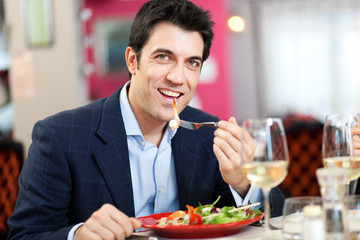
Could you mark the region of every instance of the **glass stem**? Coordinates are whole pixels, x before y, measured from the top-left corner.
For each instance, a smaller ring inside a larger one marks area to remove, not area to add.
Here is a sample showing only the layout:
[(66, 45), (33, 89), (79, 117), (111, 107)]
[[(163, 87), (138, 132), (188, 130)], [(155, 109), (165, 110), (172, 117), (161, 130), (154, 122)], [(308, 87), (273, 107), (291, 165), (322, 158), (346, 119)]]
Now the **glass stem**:
[(350, 182), (346, 182), (346, 186), (345, 184), (346, 190), (346, 197), (348, 198), (351, 194), (352, 190), (351, 187)]
[(271, 239), (272, 233), (271, 235), (270, 228), (270, 211), (269, 194), (270, 190), (268, 189), (264, 189), (262, 190), (263, 192), (264, 205), (265, 221), (265, 231), (267, 239)]
[(356, 190), (357, 186), (359, 180), (355, 180), (351, 182), (349, 182), (347, 183), (347, 187), (348, 191), (347, 189), (348, 193), (347, 196), (354, 195), (355, 195)]

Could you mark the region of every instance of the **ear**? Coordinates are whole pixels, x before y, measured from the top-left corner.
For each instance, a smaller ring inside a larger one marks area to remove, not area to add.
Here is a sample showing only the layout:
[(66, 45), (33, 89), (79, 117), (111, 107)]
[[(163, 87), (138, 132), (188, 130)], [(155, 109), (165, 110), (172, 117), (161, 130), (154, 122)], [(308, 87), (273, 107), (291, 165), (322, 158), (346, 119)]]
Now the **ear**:
[(135, 51), (130, 47), (127, 47), (125, 54), (126, 61), (129, 72), (133, 75), (137, 74), (136, 73), (137, 64), (136, 55)]

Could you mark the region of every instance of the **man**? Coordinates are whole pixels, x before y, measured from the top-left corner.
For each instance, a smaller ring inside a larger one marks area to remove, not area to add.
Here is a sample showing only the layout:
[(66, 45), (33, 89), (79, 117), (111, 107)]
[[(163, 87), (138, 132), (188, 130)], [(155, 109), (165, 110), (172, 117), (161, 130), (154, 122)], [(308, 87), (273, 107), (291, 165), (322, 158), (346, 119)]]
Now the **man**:
[[(214, 138), (214, 129), (205, 127), (195, 131), (180, 128), (173, 131), (167, 123), (174, 118), (172, 106), (173, 98), (177, 99), (181, 119), (192, 121), (219, 121), (216, 117), (187, 106), (193, 96), (200, 74), (201, 66), (208, 56), (213, 35), (212, 28), (213, 24), (208, 13), (186, 0), (154, 0), (144, 4), (137, 14), (132, 26), (129, 43), (125, 56), (131, 79), (128, 83), (108, 98), (99, 100), (87, 106), (57, 114), (37, 123), (34, 128), (32, 144), (20, 178), (20, 191), (14, 214), (9, 218), (10, 239), (19, 239), (31, 237), (35, 239), (124, 239), (142, 225), (134, 218), (157, 212), (170, 212), (179, 209), (186, 209), (185, 205), (210, 204), (220, 195), (219, 206), (232, 205), (261, 200), (260, 191), (250, 186), (241, 171), (241, 163), (252, 161), (255, 145), (249, 134), (237, 125), (234, 118), (220, 122)], [(273, 192), (271, 203), (276, 214), (282, 209), (283, 197), (280, 192)]]

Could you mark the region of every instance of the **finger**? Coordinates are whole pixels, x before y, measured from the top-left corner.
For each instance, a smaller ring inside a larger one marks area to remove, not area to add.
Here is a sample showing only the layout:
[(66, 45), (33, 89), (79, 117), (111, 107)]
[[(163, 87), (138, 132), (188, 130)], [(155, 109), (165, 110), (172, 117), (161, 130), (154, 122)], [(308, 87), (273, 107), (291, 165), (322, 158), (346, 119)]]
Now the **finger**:
[(356, 156), (360, 156), (359, 151), (360, 153), (360, 142), (353, 142), (353, 146), (352, 144), (353, 150), (353, 154)]
[(228, 122), (224, 121), (220, 121), (218, 125), (222, 127), (221, 128), (230, 132), (235, 138), (244, 143), (252, 145), (254, 144), (254, 140), (253, 138), (245, 128), (238, 125), (236, 120), (235, 117), (230, 117)]
[[(356, 135), (357, 136), (353, 136), (353, 140), (352, 144), (353, 150), (360, 150), (360, 136)], [(355, 153), (354, 151), (354, 155), (355, 155), (359, 156), (356, 154)]]
[(238, 152), (240, 147), (240, 143), (242, 139), (242, 131), (241, 127), (237, 124), (235, 117), (231, 117), (228, 122), (224, 121), (220, 121), (219, 125), (220, 127), (215, 132), (215, 136), (220, 138), (226, 141), (230, 144), (232, 148)]
[(216, 130), (219, 132), (224, 131), (230, 133), (233, 137), (239, 139), (237, 140), (241, 140), (241, 135), (242, 135), (241, 131), (241, 127), (237, 124), (235, 118), (230, 118), (229, 121), (220, 121), (219, 124), (219, 128)]
[(234, 124), (238, 125), (238, 124), (235, 117), (230, 117), (229, 119), (229, 123), (230, 122)]
[(122, 222), (117, 222), (117, 219), (113, 218), (109, 220), (111, 221), (103, 222), (104, 229), (105, 228), (106, 228), (113, 234), (114, 238), (118, 240), (126, 238), (126, 237), (131, 235), (127, 234), (127, 228), (126, 223)]
[[(222, 160), (224, 165), (227, 161), (235, 161), (235, 164), (243, 163), (247, 162), (251, 162), (253, 160), (254, 154), (256, 147), (256, 143), (252, 136), (247, 132), (245, 128), (238, 126), (235, 118), (231, 117), (228, 122), (224, 121), (222, 123), (222, 127), (215, 132), (215, 136), (223, 140), (224, 142), (218, 139), (214, 139), (214, 143), (222, 150), (223, 154), (225, 154), (228, 159), (225, 158)], [(230, 150), (229, 146), (232, 148)]]
[(130, 220), (133, 227), (135, 229), (141, 228), (142, 224), (140, 221), (135, 218), (131, 217)]
[(101, 240), (102, 238), (96, 233), (88, 229), (84, 224), (75, 231), (74, 240)]
[(220, 148), (215, 144), (213, 146), (214, 155), (215, 154), (218, 160), (218, 161), (222, 161), (222, 159), (227, 158), (226, 156)]
[(254, 156), (255, 150), (257, 145), (255, 140), (248, 132), (244, 127), (243, 129), (243, 135), (242, 142), (243, 146), (242, 150), (243, 149), (242, 153), (245, 158), (245, 159), (252, 160)]
[(250, 134), (246, 129), (246, 128), (241, 127), (238, 124), (235, 118), (236, 117), (230, 117), (228, 121), (238, 126), (241, 128), (236, 130), (240, 133), (238, 133), (240, 137), (240, 140), (246, 143), (246, 144), (253, 145), (255, 142), (253, 138)]
[(353, 145), (357, 145), (357, 147), (360, 143), (360, 138), (353, 138), (353, 143), (352, 141)]
[(93, 218), (89, 218), (82, 227), (86, 228), (82, 231), (81, 231), (79, 239), (114, 239), (115, 237), (113, 233), (108, 229), (98, 222), (94, 221), (94, 219)]
[(360, 149), (355, 149), (353, 153), (355, 157), (356, 156), (360, 156)]
[[(218, 131), (216, 134), (216, 140), (214, 137), (214, 141), (224, 152), (230, 158), (235, 154), (240, 154), (244, 157), (249, 160), (252, 159), (256, 148), (256, 142), (248, 133), (245, 138), (244, 136), (242, 141), (237, 138), (232, 137), (231, 134), (225, 131)], [(222, 140), (223, 142), (220, 141)]]
[(352, 136), (353, 135), (360, 135), (360, 127), (355, 127), (351, 129)]
[(358, 135), (356, 135), (351, 138), (353, 138), (353, 142), (360, 142), (360, 136)]
[(242, 163), (249, 163), (253, 161), (255, 153), (256, 148), (256, 144), (254, 140), (251, 144), (245, 144), (247, 145), (243, 147), (242, 155), (241, 160), (242, 158)]
[[(217, 154), (218, 159), (220, 163), (224, 164), (228, 164), (232, 161), (230, 159), (240, 158), (239, 157), (239, 152), (235, 150), (233, 146), (230, 145), (228, 141), (226, 141), (222, 138), (218, 137), (215, 137), (214, 140), (214, 147), (216, 147), (216, 149), (214, 149), (214, 153)], [(239, 146), (237, 149), (241, 150), (240, 149), (240, 144)]]
[(131, 236), (131, 235), (134, 231), (134, 229), (131, 221), (129, 217), (120, 211), (112, 205), (109, 205), (107, 211), (109, 212), (111, 220), (106, 224), (106, 227), (114, 233), (116, 237), (116, 239), (123, 239), (123, 238)]
[(256, 146), (256, 142), (254, 138), (252, 136), (247, 130), (246, 128), (243, 128), (243, 140), (246, 144), (254, 146)]
[(238, 138), (234, 137), (232, 133), (224, 130), (217, 130), (216, 135), (215, 133), (214, 143), (216, 143), (223, 151), (228, 152), (232, 151), (238, 155), (241, 150), (241, 142)]
[(112, 224), (111, 223), (110, 218), (106, 211), (104, 210), (104, 206), (92, 214), (90, 218), (87, 220), (83, 226), (87, 228), (88, 230), (97, 234), (102, 239), (115, 239), (115, 234), (107, 227)]
[(84, 225), (90, 230), (101, 236), (102, 239), (123, 239), (126, 237), (130, 237), (134, 230), (132, 223), (129, 217), (128, 217), (111, 204), (104, 204), (98, 211), (94, 212), (90, 218), (86, 221)]

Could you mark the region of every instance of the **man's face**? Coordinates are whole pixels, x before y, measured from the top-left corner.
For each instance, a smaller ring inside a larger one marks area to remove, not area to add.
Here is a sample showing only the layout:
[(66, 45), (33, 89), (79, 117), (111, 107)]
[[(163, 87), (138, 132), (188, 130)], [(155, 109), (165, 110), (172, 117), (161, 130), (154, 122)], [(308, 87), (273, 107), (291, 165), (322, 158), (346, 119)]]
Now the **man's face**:
[(201, 34), (197, 32), (186, 31), (168, 22), (160, 22), (155, 25), (147, 42), (142, 49), (140, 62), (137, 62), (134, 51), (130, 48), (127, 49), (126, 56), (129, 70), (132, 75), (129, 97), (130, 104), (138, 121), (147, 120), (145, 121), (166, 122), (174, 118), (173, 107), (173, 99), (176, 98), (178, 103), (177, 108), (180, 113), (190, 101), (196, 88), (200, 74), (204, 44)]

